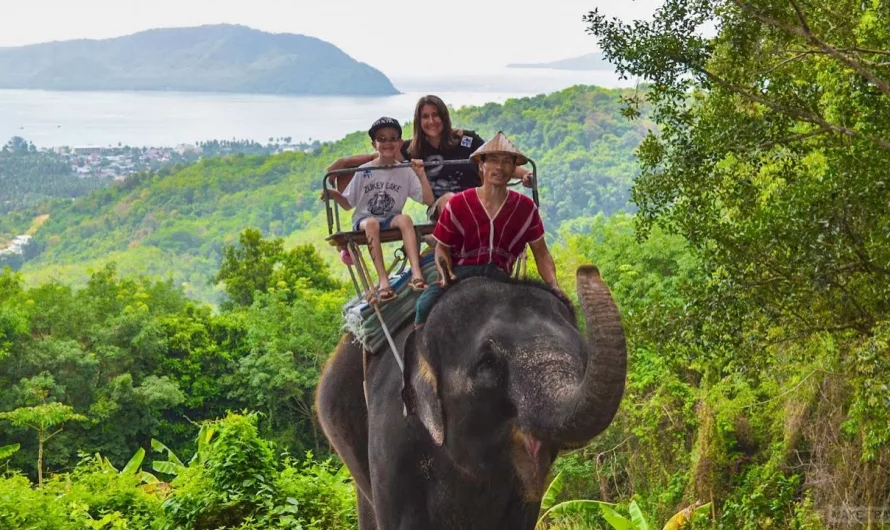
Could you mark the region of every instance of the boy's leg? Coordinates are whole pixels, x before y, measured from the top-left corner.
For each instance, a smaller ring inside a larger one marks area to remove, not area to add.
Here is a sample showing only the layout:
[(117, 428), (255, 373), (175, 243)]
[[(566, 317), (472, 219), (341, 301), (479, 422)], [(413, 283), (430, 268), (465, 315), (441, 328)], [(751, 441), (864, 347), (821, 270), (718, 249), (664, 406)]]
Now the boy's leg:
[(403, 214), (399, 214), (392, 219), (391, 226), (399, 227), (401, 234), (403, 243), (412, 271), (412, 278), (423, 280), (423, 274), (420, 266), (419, 249), (413, 222), (409, 216)]
[(364, 231), (366, 235), (368, 248), (373, 262), (378, 275), (380, 290), (390, 288), (389, 278), (383, 260), (382, 249), (382, 245), (380, 241), (380, 223), (375, 217), (368, 217), (361, 220), (359, 224), (359, 229)]

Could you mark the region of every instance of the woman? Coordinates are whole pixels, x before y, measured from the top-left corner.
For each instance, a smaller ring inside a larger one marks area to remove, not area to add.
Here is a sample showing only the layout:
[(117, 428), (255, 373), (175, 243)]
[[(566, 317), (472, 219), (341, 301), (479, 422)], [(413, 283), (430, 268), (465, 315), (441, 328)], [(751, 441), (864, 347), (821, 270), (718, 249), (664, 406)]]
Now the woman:
[[(421, 159), (426, 163), (450, 160), (467, 160), (473, 152), (486, 142), (473, 131), (453, 129), (448, 109), (440, 97), (428, 95), (419, 99), (415, 107), (413, 135), (409, 142), (403, 142), (401, 150), (402, 160)], [(453, 194), (481, 185), (477, 166), (469, 161), (467, 164), (446, 165), (427, 167), (426, 172), (435, 200), (427, 212), (429, 220), (435, 221)], [(375, 154), (357, 155), (340, 159), (328, 168), (329, 171), (348, 167), (356, 167), (376, 158)], [(522, 179), (527, 186), (529, 170), (518, 166), (514, 176)]]

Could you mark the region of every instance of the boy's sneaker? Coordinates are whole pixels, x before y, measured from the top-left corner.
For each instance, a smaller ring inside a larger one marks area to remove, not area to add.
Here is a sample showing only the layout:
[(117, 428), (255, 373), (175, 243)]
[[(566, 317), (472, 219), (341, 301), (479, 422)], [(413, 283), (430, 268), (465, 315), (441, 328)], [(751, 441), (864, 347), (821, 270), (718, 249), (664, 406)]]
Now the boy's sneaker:
[(354, 265), (352, 258), (346, 248), (340, 250), (340, 259), (342, 263), (348, 266)]

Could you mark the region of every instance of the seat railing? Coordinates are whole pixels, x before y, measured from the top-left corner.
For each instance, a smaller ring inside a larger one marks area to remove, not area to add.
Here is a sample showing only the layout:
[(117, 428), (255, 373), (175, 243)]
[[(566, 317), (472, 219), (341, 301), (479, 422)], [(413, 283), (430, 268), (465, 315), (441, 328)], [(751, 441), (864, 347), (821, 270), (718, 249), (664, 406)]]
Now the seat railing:
[[(358, 171), (376, 171), (411, 167), (411, 162), (401, 162), (394, 164), (379, 166), (368, 166), (360, 168), (345, 168), (328, 171), (323, 178), (322, 182), (326, 211), (326, 215), (329, 236), (343, 232), (340, 219), (340, 209), (338, 204), (332, 200), (329, 190), (336, 188), (339, 181), (337, 177), (354, 175)], [(476, 163), (468, 158), (459, 160), (448, 160), (428, 162), (423, 163), (424, 168), (453, 165), (472, 165)], [(535, 161), (528, 159), (532, 167), (531, 174), (531, 185), (532, 197), (536, 205), (539, 205), (539, 197), (537, 183), (537, 169)], [(509, 185), (516, 186), (521, 183), (521, 179), (513, 179)], [(339, 244), (328, 237), (332, 244)]]

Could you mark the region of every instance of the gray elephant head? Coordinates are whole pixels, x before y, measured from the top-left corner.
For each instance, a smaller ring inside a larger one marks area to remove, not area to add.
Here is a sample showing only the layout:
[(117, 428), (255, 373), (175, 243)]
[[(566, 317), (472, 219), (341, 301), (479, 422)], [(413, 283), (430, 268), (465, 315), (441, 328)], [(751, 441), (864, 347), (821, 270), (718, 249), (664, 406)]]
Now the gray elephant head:
[(404, 350), (406, 364), (403, 397), (407, 408), (420, 420), (435, 444), (441, 447), (456, 467), (469, 476), (487, 477), (510, 469), (521, 482), (523, 496), (527, 502), (540, 502), (550, 464), (561, 447), (587, 442), (608, 426), (616, 412), (623, 394), (626, 371), (625, 337), (617, 307), (594, 266), (581, 267), (577, 274), (578, 295), (587, 329), (586, 336), (579, 331), (571, 303), (541, 284), (520, 281), (509, 284), (486, 278), (468, 278), (451, 287), (432, 310), (425, 328), (409, 336)]

